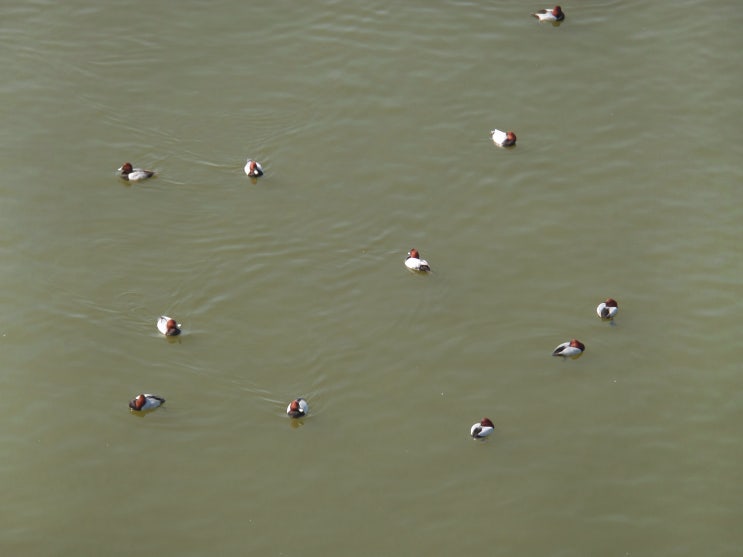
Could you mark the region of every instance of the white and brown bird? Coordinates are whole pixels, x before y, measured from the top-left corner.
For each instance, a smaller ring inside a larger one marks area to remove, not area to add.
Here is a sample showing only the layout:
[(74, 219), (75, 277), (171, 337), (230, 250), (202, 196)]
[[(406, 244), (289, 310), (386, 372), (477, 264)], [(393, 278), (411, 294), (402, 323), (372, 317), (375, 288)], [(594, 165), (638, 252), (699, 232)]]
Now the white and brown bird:
[(618, 311), (618, 303), (612, 298), (608, 298), (597, 306), (596, 311), (599, 317), (603, 320), (609, 320), (613, 319), (616, 315)]
[(565, 358), (570, 358), (574, 359), (580, 356), (585, 351), (585, 345), (577, 339), (573, 339), (557, 346), (552, 353), (553, 356), (559, 356)]
[(472, 425), (470, 433), (474, 439), (480, 439), (488, 436), (493, 433), (494, 429), (494, 424), (489, 418), (485, 417), (479, 422)]
[(178, 336), (181, 332), (181, 324), (177, 323), (176, 320), (168, 316), (163, 315), (158, 318), (156, 324), (158, 329), (160, 333), (166, 336)]
[(122, 179), (134, 182), (144, 180), (155, 175), (154, 171), (137, 168), (133, 168), (132, 164), (126, 161), (118, 170), (119, 175)]
[(409, 269), (414, 271), (423, 272), (427, 272), (431, 271), (431, 267), (426, 260), (421, 258), (419, 253), (417, 249), (413, 248), (409, 251), (405, 261), (405, 266)]
[(553, 9), (543, 9), (531, 14), (533, 16), (537, 18), (541, 22), (550, 22), (554, 23), (562, 21), (565, 19), (565, 15), (560, 6), (556, 5)]
[(142, 412), (152, 410), (160, 406), (165, 403), (165, 399), (157, 395), (144, 393), (140, 394), (130, 401), (129, 406), (133, 411)]
[(300, 397), (292, 401), (288, 406), (286, 412), (289, 417), (294, 418), (300, 418), (305, 416), (308, 414), (309, 410), (308, 404), (305, 399)]
[(253, 159), (248, 159), (244, 168), (246, 175), (252, 178), (256, 178), (262, 176), (264, 172), (261, 164)]

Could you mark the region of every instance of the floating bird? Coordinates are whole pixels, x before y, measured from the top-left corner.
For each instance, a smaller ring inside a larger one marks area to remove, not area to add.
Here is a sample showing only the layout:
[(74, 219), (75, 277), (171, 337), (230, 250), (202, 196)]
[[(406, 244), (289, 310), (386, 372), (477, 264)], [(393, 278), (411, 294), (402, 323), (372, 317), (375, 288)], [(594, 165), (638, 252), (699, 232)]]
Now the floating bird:
[(140, 181), (152, 177), (155, 173), (154, 171), (146, 170), (138, 168), (133, 168), (131, 163), (126, 162), (118, 169), (119, 175), (122, 178), (129, 181)]
[(606, 320), (610, 320), (614, 318), (618, 311), (618, 306), (617, 301), (609, 297), (606, 301), (599, 304), (596, 309), (598, 315), (601, 319)]
[(178, 324), (175, 319), (164, 315), (158, 318), (157, 323), (157, 327), (160, 332), (161, 333), (166, 336), (178, 336), (181, 332), (181, 324)]
[(252, 178), (256, 178), (262, 176), (263, 172), (262, 165), (258, 162), (252, 159), (248, 159), (244, 168), (245, 173)]
[(517, 138), (514, 132), (510, 130), (506, 132), (501, 131), (497, 129), (493, 129), (491, 132), (491, 138), (496, 145), (502, 147), (510, 147), (515, 146)]
[(407, 256), (405, 260), (405, 266), (409, 269), (420, 272), (427, 272), (432, 271), (427, 261), (420, 258), (420, 255), (417, 249), (414, 248), (409, 251)]
[(552, 354), (554, 356), (576, 358), (582, 354), (585, 349), (585, 345), (576, 339), (571, 339), (573, 340), (561, 344), (556, 347)]
[(563, 21), (565, 17), (565, 15), (562, 11), (561, 7), (558, 5), (551, 9), (543, 9), (531, 14), (533, 16), (539, 19), (540, 23), (541, 22), (545, 21), (553, 23)]
[(146, 394), (140, 394), (129, 402), (129, 408), (135, 411), (146, 411), (154, 409), (165, 403), (165, 399), (159, 396), (145, 393)]
[(486, 417), (479, 422), (472, 425), (470, 434), (474, 439), (478, 439), (486, 437), (491, 434), (494, 430), (494, 425), (492, 421)]
[(297, 398), (291, 402), (288, 406), (286, 411), (287, 415), (293, 418), (299, 418), (303, 417), (307, 415), (309, 410), (307, 402), (302, 398)]

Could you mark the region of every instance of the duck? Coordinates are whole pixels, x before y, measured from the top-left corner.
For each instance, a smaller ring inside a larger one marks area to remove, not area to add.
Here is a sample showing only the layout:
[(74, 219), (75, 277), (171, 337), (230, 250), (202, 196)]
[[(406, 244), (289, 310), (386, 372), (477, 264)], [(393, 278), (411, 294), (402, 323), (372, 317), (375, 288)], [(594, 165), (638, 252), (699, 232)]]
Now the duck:
[(598, 316), (603, 320), (610, 320), (614, 318), (618, 311), (618, 305), (616, 301), (612, 298), (607, 298), (606, 300), (598, 305), (596, 309)]
[(152, 410), (160, 406), (165, 403), (165, 399), (157, 395), (144, 393), (140, 394), (130, 401), (129, 406), (132, 410), (140, 412)]
[(485, 417), (479, 422), (472, 425), (470, 433), (473, 439), (479, 439), (484, 438), (488, 436), (493, 433), (494, 429), (494, 424), (489, 418)]
[(299, 418), (303, 417), (307, 415), (309, 410), (308, 403), (302, 398), (297, 398), (290, 403), (287, 408), (286, 412), (289, 417), (294, 418)]
[(576, 358), (582, 354), (585, 349), (585, 345), (577, 339), (573, 339), (557, 346), (552, 353), (553, 356)]
[(409, 251), (405, 261), (405, 266), (409, 269), (414, 271), (423, 272), (430, 272), (431, 268), (427, 261), (420, 258), (420, 255), (417, 249), (413, 248)]
[(262, 176), (263, 172), (262, 165), (258, 162), (252, 159), (248, 159), (244, 168), (245, 174), (252, 178), (256, 178)]
[(500, 147), (510, 147), (515, 146), (517, 138), (514, 132), (510, 130), (506, 132), (501, 131), (497, 129), (493, 129), (490, 133), (491, 133), (491, 138), (496, 145)]
[(168, 316), (163, 315), (158, 318), (157, 323), (157, 327), (160, 333), (166, 336), (178, 336), (181, 332), (180, 328), (182, 325), (176, 322), (176, 320)]
[(539, 19), (540, 22), (546, 21), (549, 22), (556, 22), (563, 21), (565, 17), (564, 13), (559, 5), (558, 5), (551, 9), (543, 9), (531, 14), (533, 16)]
[(150, 178), (156, 173), (154, 171), (146, 170), (139, 168), (133, 168), (132, 163), (126, 162), (118, 169), (119, 175), (122, 179), (130, 181), (139, 181)]

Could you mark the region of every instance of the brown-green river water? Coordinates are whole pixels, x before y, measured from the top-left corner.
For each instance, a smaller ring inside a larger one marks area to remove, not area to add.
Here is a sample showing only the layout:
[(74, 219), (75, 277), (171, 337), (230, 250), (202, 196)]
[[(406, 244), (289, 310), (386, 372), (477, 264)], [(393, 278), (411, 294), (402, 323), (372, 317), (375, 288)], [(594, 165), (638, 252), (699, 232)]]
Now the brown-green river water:
[[(7, 0), (0, 7), (0, 255), (0, 486), (0, 556), (159, 556), (734, 557), (743, 552), (743, 380), (741, 350), (743, 199), (743, 3), (730, 1), (564, 1), (562, 25), (541, 24), (529, 13), (552, 5), (534, 1), (303, 1), (64, 2)], [(127, 402), (141, 391), (164, 396), (167, 404), (145, 416), (130, 413)], [(158, 171), (156, 178), (133, 185), (118, 178), (115, 170), (126, 161)], [(573, 337), (587, 345), (576, 361), (551, 357), (554, 347)], [(413, 275), (402, 263), (413, 246), (432, 264), (430, 275)], [(162, 313), (183, 323), (183, 335), (165, 340), (154, 326)], [(297, 395), (308, 399), (311, 414), (300, 422), (286, 418), (285, 407)], [(494, 420), (495, 433), (482, 442), (469, 438), (470, 426), (485, 416)], [(600, 321), (594, 308), (609, 296), (620, 302), (614, 324)], [(488, 135), (493, 128), (517, 132), (516, 148), (497, 148)], [(247, 156), (261, 160), (266, 174), (254, 183), (242, 172)]]

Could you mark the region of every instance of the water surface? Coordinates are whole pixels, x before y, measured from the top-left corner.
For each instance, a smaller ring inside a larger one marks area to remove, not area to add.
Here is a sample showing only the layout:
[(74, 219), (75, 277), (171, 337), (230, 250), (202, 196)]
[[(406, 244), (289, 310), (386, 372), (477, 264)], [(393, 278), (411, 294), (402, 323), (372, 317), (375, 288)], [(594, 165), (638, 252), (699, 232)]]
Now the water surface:
[[(72, 2), (14, 2), (1, 7), (0, 58), (3, 64), (0, 202), (3, 319), (0, 325), (4, 427), (0, 428), (2, 550), (13, 555), (123, 555), (144, 550), (165, 555), (453, 555), (656, 556), (738, 555), (741, 545), (741, 399), (738, 357), (741, 221), (741, 18), (736, 2), (563, 2), (567, 18), (559, 28), (537, 23), (528, 13), (545, 6), (500, 2), (186, 2), (171, 6), (135, 1), (115, 6)], [(142, 417), (129, 414), (127, 401), (142, 390), (167, 397), (166, 406)], [(121, 182), (114, 172), (126, 160), (159, 171), (155, 179), (139, 184)], [(575, 336), (588, 346), (581, 359), (563, 362), (549, 356), (554, 346)], [(172, 342), (159, 337), (153, 323), (163, 312), (179, 318), (185, 333)], [(412, 275), (401, 264), (410, 247), (417, 247), (435, 270), (430, 276)], [(287, 420), (284, 407), (297, 395), (309, 399), (312, 414), (300, 424)], [(494, 420), (497, 432), (484, 443), (470, 440), (468, 427), (485, 415)], [(615, 325), (599, 322), (593, 308), (609, 295), (620, 301)], [(487, 136), (492, 128), (516, 130), (516, 149), (496, 149)], [(261, 161), (267, 174), (254, 184), (241, 171), (247, 156)]]

